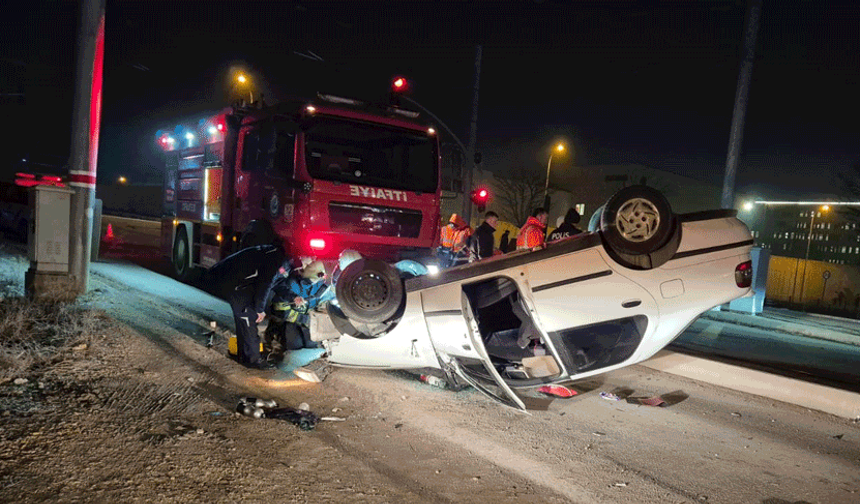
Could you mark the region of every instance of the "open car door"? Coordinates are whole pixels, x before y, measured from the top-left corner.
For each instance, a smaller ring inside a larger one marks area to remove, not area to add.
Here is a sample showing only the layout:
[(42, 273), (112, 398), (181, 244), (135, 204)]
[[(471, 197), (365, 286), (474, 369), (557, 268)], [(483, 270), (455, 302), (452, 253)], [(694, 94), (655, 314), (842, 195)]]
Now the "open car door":
[(451, 364), (455, 373), (461, 378), (479, 391), (502, 404), (524, 412), (526, 408), (523, 402), (505, 382), (494, 366), (487, 352), (483, 342), (467, 296), (462, 292), (463, 312), (472, 346), (481, 359), (474, 359), (462, 357), (452, 356)]

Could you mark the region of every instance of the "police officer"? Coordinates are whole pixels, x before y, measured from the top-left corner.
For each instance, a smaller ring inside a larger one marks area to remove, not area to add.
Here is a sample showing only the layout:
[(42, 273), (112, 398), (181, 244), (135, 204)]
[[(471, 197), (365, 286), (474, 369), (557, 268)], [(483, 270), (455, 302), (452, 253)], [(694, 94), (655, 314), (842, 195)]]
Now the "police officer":
[(212, 293), (228, 301), (233, 312), (237, 339), (237, 361), (248, 368), (269, 369), (271, 366), (261, 361), (259, 336), (256, 325), (265, 319), (266, 302), (278, 277), (289, 271), (289, 263), (284, 261), (286, 257), (283, 247), (279, 244), (255, 246), (243, 249), (225, 258), (212, 267), (206, 274), (205, 283)]
[(581, 218), (580, 215), (575, 208), (570, 208), (567, 212), (561, 225), (551, 233), (549, 234), (548, 241), (555, 241), (582, 233), (582, 230), (578, 228), (575, 224), (579, 223)]

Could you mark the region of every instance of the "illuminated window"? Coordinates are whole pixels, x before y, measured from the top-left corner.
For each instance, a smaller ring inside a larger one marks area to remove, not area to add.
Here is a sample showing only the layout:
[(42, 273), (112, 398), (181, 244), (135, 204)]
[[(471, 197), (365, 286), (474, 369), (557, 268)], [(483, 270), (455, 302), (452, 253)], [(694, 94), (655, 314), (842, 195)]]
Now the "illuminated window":
[(844, 245), (841, 250), (841, 253), (844, 253), (842, 254), (846, 253), (846, 248)]
[(577, 204), (576, 203), (575, 208), (580, 215), (585, 215), (585, 204), (584, 204), (580, 203), (582, 204)]

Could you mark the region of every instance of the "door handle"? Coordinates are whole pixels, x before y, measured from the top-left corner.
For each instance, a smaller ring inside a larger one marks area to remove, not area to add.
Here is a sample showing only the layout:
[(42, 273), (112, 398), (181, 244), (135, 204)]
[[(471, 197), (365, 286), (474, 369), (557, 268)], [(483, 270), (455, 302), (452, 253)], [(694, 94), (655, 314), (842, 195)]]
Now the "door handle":
[(622, 303), (622, 307), (625, 308), (633, 308), (638, 306), (641, 304), (641, 300), (635, 299), (637, 300), (631, 300), (625, 301)]

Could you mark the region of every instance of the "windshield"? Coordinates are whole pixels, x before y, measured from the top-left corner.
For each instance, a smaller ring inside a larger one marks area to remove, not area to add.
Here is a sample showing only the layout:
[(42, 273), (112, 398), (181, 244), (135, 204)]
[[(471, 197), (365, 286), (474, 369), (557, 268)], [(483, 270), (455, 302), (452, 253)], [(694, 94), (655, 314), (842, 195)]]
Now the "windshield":
[(432, 137), (422, 132), (329, 118), (319, 118), (313, 121), (305, 134), (307, 167), (312, 178), (428, 193), (436, 192), (438, 183), (435, 144)]

